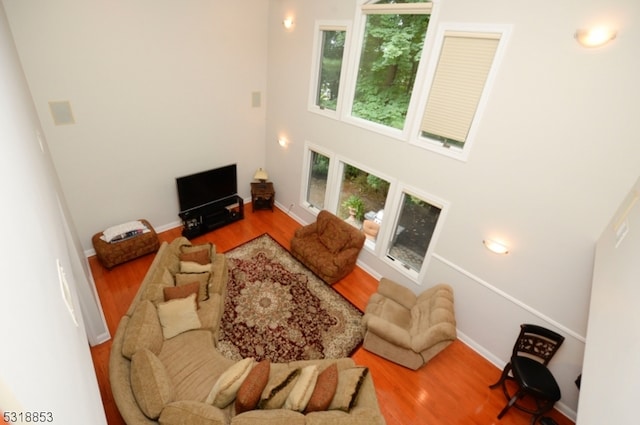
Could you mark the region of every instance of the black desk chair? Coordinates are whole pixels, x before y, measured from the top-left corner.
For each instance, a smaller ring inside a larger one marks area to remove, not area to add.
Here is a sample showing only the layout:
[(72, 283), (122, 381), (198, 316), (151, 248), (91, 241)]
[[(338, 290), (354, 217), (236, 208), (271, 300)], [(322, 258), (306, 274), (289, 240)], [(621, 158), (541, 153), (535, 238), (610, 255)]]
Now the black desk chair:
[[(533, 415), (530, 424), (534, 425), (542, 415), (552, 409), (554, 405), (561, 397), (560, 389), (555, 379), (547, 367), (548, 363), (563, 343), (564, 337), (555, 332), (536, 325), (528, 324), (522, 324), (519, 336), (513, 348), (511, 360), (505, 367), (498, 382), (489, 387), (495, 388), (501, 385), (508, 403), (497, 416), (499, 420), (512, 406)], [(517, 402), (525, 396), (532, 398), (535, 402), (535, 409)], [(513, 395), (508, 392), (506, 380), (516, 381), (518, 388)]]

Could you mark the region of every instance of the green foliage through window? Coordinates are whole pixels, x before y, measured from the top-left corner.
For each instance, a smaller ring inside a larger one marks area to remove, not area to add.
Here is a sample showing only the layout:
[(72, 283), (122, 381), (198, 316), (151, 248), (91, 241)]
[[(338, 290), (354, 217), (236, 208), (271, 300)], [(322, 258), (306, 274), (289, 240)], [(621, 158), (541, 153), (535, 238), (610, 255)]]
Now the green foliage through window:
[(342, 66), (345, 43), (346, 32), (343, 31), (323, 30), (322, 51), (319, 79), (317, 90), (316, 104), (322, 109), (336, 110), (338, 97), (341, 70)]
[(419, 64), (430, 15), (420, 14), (372, 14), (367, 16), (364, 40), (360, 59), (354, 100), (351, 113), (354, 116), (394, 128), (403, 129)]

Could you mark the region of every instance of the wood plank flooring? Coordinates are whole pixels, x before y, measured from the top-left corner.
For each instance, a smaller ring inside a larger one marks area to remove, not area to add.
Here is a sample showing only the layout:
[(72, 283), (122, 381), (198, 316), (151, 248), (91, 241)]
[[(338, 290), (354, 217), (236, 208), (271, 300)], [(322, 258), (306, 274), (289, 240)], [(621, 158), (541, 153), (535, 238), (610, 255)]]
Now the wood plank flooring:
[[(418, 371), (412, 371), (385, 360), (359, 347), (353, 356), (357, 364), (368, 366), (373, 378), (382, 412), (388, 425), (426, 424), (432, 425), (529, 425), (530, 416), (512, 408), (500, 421), (495, 418), (506, 402), (500, 389), (491, 390), (487, 387), (498, 379), (501, 371), (460, 341), (455, 342)], [(89, 261), (109, 329), (113, 336), (121, 317), (127, 310), (154, 256), (149, 255), (108, 270), (103, 268), (94, 256)], [(216, 244), (218, 252), (224, 252), (264, 233), (268, 233), (285, 247), (290, 248), (289, 242), (298, 224), (280, 209), (251, 212), (250, 203), (245, 209), (245, 219), (194, 239), (194, 243), (211, 242)], [(107, 341), (91, 350), (105, 411), (109, 425), (124, 425), (113, 399), (108, 376), (108, 361), (111, 342)], [(358, 267), (354, 272), (336, 284), (334, 288), (363, 311), (370, 296), (377, 289), (377, 280)], [(549, 415), (560, 425), (569, 425), (574, 423), (556, 410)], [(159, 234), (162, 241), (170, 241), (179, 236), (181, 229), (173, 229)]]

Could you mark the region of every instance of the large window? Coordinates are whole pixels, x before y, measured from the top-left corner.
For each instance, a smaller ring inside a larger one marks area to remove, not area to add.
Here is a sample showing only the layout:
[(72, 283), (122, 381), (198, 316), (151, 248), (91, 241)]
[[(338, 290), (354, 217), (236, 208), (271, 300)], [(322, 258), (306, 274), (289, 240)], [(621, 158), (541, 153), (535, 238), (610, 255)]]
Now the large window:
[(393, 128), (402, 130), (404, 127), (423, 48), (425, 37), (430, 18), (425, 9), (423, 13), (406, 13), (400, 8), (372, 8), (366, 9), (366, 22), (362, 44), (351, 113), (355, 117)]
[(342, 175), (338, 200), (338, 215), (356, 227), (362, 229), (364, 220), (382, 220), (382, 212), (384, 209), (390, 185), (388, 181), (375, 175), (350, 164), (342, 163)]
[(309, 103), (310, 111), (333, 117), (442, 154), (463, 160), (467, 159), (471, 145), (479, 128), (479, 123), (510, 29), (509, 25), (438, 23), (436, 6), (425, 0), (359, 0), (356, 13), (353, 42), (349, 43), (351, 29), (346, 25), (317, 24)]

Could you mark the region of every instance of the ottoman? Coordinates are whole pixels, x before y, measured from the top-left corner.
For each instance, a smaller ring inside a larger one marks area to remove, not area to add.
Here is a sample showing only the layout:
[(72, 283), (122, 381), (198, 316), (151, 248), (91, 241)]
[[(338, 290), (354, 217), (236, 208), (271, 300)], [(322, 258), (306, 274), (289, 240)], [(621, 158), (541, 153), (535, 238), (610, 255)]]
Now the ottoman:
[(160, 244), (157, 234), (153, 228), (147, 220), (141, 219), (139, 220), (149, 231), (115, 242), (107, 242), (101, 239), (103, 232), (95, 234), (92, 238), (92, 242), (98, 259), (103, 266), (110, 269), (115, 266), (150, 253), (156, 252), (159, 248)]

